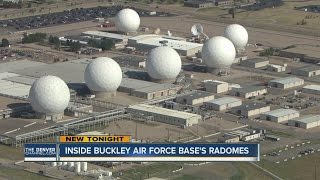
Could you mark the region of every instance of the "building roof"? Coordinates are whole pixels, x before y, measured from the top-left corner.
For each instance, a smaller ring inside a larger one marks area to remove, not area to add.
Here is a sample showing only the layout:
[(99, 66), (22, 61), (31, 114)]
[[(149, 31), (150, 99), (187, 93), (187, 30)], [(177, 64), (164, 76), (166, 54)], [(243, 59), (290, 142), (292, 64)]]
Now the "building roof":
[(289, 48), (291, 49), (280, 50), (283, 52), (287, 52), (294, 53), (303, 54), (310, 57), (320, 57), (319, 47), (305, 46), (297, 46), (299, 47)]
[(304, 86), (303, 89), (310, 89), (311, 90), (320, 91), (320, 85), (306, 85), (308, 86)]
[(280, 117), (296, 113), (300, 113), (298, 111), (291, 109), (275, 109), (277, 110), (273, 110), (268, 112), (263, 113), (263, 114), (276, 117)]
[(177, 40), (173, 39), (169, 39), (158, 35), (139, 35), (141, 36), (136, 36), (128, 39), (131, 40), (135, 40), (138, 44), (142, 44), (149, 45), (157, 47), (162, 46), (161, 41), (167, 41), (167, 46), (168, 46), (176, 50), (187, 50), (195, 48), (200, 48), (204, 45), (203, 44), (190, 42)]
[(245, 103), (247, 104), (243, 104), (240, 106), (232, 108), (232, 109), (241, 110), (246, 110), (248, 111), (258, 109), (265, 107), (268, 107), (268, 105), (261, 103)]
[(232, 88), (231, 92), (232, 91), (233, 91), (245, 93), (257, 91), (259, 91), (267, 88), (264, 86), (244, 86), (246, 87), (238, 88)]
[(299, 81), (303, 81), (305, 80), (292, 76), (289, 77), (274, 79), (268, 82), (273, 82), (283, 84), (287, 84), (294, 83)]
[(220, 98), (209, 101), (209, 103), (220, 105), (228, 104), (231, 103), (241, 101), (240, 99), (232, 97), (224, 97)]
[(306, 65), (308, 66), (298, 67), (292, 70), (296, 71), (300, 71), (309, 72), (316, 71), (320, 70), (320, 66), (318, 65)]
[(96, 36), (101, 37), (99, 38), (103, 37), (108, 38), (121, 40), (128, 39), (132, 36), (123, 35), (121, 34), (111, 33), (99, 31), (86, 31), (82, 33), (83, 35)]
[(170, 109), (163, 108), (155, 106), (143, 104), (139, 104), (137, 105), (129, 106), (129, 109), (144, 111), (156, 114), (160, 114), (173, 117), (185, 119), (188, 119), (192, 117), (196, 117), (200, 119), (201, 117), (200, 115), (189, 113), (181, 111), (178, 111)]
[(269, 60), (261, 58), (251, 58), (253, 59), (249, 59), (241, 62), (244, 62), (242, 63), (248, 62), (255, 63), (264, 62), (268, 61), (269, 63)]
[(297, 118), (290, 120), (292, 121), (304, 123), (311, 123), (320, 121), (320, 115), (308, 115), (306, 116)]
[(130, 78), (123, 78), (120, 85), (120, 88), (128, 88), (133, 90), (134, 91), (144, 92), (147, 93), (159, 91), (167, 89), (170, 89), (180, 87), (174, 84), (166, 83), (161, 84), (148, 81), (139, 80)]
[(212, 93), (204, 91), (194, 90), (196, 91), (187, 92), (189, 93), (179, 95), (179, 98), (186, 98), (191, 99), (189, 98), (195, 99), (202, 98), (210, 96), (215, 96)]
[(223, 84), (229, 84), (227, 82), (216, 80), (204, 80), (203, 83), (208, 84), (212, 84), (216, 85)]
[(31, 87), (30, 85), (27, 85), (13, 82), (5, 80), (0, 80), (0, 94), (8, 95), (9, 96), (20, 97), (27, 98), (29, 95), (29, 91)]

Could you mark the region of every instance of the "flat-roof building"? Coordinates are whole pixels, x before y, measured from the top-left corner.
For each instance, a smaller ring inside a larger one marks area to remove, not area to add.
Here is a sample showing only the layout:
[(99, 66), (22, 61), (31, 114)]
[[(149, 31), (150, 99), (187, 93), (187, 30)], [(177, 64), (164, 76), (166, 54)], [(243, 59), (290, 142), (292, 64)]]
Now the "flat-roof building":
[(291, 58), (295, 59), (295, 58), (305, 62), (312, 63), (320, 63), (320, 56), (319, 47), (315, 47), (306, 45), (307, 46), (300, 46), (292, 48), (286, 49), (284, 49), (279, 52), (279, 56), (284, 57)]
[(245, 104), (240, 105), (242, 106), (235, 107), (231, 109), (231, 113), (239, 116), (248, 117), (258, 115), (262, 113), (264, 113), (270, 111), (270, 106), (267, 105), (262, 103), (247, 103)]
[(226, 82), (215, 80), (213, 80), (203, 81), (206, 91), (216, 93), (220, 93), (227, 92), (229, 89), (229, 84)]
[(203, 0), (185, 0), (184, 2), (184, 6), (188, 7), (201, 8), (205, 8), (214, 6), (214, 5), (213, 1)]
[(218, 137), (218, 143), (238, 143), (240, 140), (239, 136), (233, 135), (228, 135), (226, 134), (220, 137)]
[(309, 66), (300, 67), (292, 69), (291, 72), (292, 74), (306, 77), (310, 77), (320, 75), (320, 66), (318, 65), (307, 65)]
[(309, 115), (302, 117), (293, 119), (288, 121), (288, 125), (291, 126), (307, 129), (316, 127), (320, 126), (320, 115)]
[(320, 85), (306, 85), (308, 86), (304, 86), (302, 89), (302, 92), (305, 93), (311, 94), (320, 95)]
[(241, 63), (241, 67), (242, 66), (253, 68), (259, 68), (267, 66), (269, 64), (269, 60), (264, 59), (260, 58), (252, 58), (254, 59), (250, 59), (243, 61), (241, 61), (240, 65)]
[(181, 104), (185, 104), (192, 105), (201, 104), (205, 102), (210, 101), (214, 99), (214, 95), (208, 92), (202, 91), (194, 91), (181, 95), (177, 96), (176, 98), (176, 102)]
[(128, 39), (132, 36), (130, 36), (119, 34), (106, 32), (98, 31), (84, 31), (86, 32), (82, 32), (83, 37), (84, 36), (88, 36), (94, 39), (102, 39), (104, 38), (109, 39), (115, 42), (120, 42), (126, 44), (128, 43)]
[(269, 64), (268, 66), (267, 64), (267, 69), (268, 71), (277, 72), (282, 72), (286, 71), (286, 67), (288, 67), (286, 65), (282, 66), (281, 65)]
[(143, 104), (140, 104), (136, 105), (130, 106), (129, 105), (128, 110), (132, 115), (141, 113), (145, 116), (153, 116), (153, 120), (169, 124), (180, 126), (191, 126), (198, 123), (202, 118), (200, 115), (185, 112), (181, 111), (177, 111), (170, 109), (163, 108), (155, 106)]
[(300, 86), (302, 86), (304, 84), (304, 80), (296, 77), (286, 77), (284, 78), (280, 78), (269, 81), (268, 86), (269, 86), (277, 88), (286, 89), (295, 87)]
[(207, 109), (219, 111), (227, 110), (228, 109), (242, 105), (242, 101), (240, 99), (232, 97), (224, 97), (220, 98), (206, 102), (204, 102), (204, 107), (208, 108)]
[(168, 83), (159, 84), (157, 83), (128, 78), (123, 78), (121, 83), (118, 89), (119, 91), (128, 93), (133, 96), (143, 98), (148, 100), (155, 99), (168, 96), (176, 95), (177, 93), (181, 88), (181, 86)]
[(235, 96), (239, 97), (248, 98), (254, 97), (266, 94), (267, 92), (267, 88), (263, 86), (246, 86), (248, 87), (237, 88), (233, 88), (229, 91), (229, 95)]
[(275, 110), (274, 110), (260, 114), (260, 119), (274, 122), (279, 123), (287, 122), (288, 120), (296, 118), (300, 116), (300, 112), (292, 109), (277, 109)]
[(163, 46), (163, 44), (174, 49), (182, 56), (192, 56), (201, 51), (203, 45), (199, 43), (197, 43), (189, 42), (168, 36), (162, 36), (153, 34), (150, 34), (146, 35), (141, 35), (129, 38), (128, 43), (129, 45), (134, 47), (138, 50), (144, 51), (148, 51), (154, 48), (158, 47)]

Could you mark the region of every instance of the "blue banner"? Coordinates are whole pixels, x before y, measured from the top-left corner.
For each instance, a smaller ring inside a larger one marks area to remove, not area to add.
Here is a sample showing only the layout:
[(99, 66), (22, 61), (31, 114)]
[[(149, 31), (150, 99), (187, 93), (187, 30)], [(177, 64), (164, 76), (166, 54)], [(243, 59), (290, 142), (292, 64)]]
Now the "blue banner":
[[(117, 143), (107, 143), (103, 144), (99, 143), (81, 143), (77, 144), (71, 143), (59, 144), (59, 148), (56, 152), (56, 144), (27, 144), (25, 147), (25, 152), (26, 158), (35, 157), (43, 158), (44, 157), (54, 157), (57, 155), (57, 160), (64, 161), (259, 161), (259, 144), (161, 144), (157, 143), (153, 144), (139, 143), (125, 143), (121, 144)], [(57, 154), (51, 154), (55, 151)]]

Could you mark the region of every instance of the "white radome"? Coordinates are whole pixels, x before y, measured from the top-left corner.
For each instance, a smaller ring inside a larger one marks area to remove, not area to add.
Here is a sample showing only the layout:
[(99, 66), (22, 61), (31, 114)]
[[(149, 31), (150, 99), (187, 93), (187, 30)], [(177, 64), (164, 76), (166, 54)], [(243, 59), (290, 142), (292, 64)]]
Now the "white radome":
[(136, 32), (138, 29), (140, 25), (140, 18), (137, 12), (131, 9), (122, 9), (122, 10), (118, 12), (115, 18), (115, 23), (116, 27), (119, 31), (127, 33), (132, 32)]
[(91, 61), (86, 67), (84, 76), (85, 82), (88, 87), (91, 91), (100, 92), (115, 92), (120, 85), (122, 80), (122, 71), (120, 67), (117, 62), (110, 58), (106, 57), (100, 57)]
[(248, 42), (248, 33), (246, 29), (242, 26), (238, 24), (232, 24), (228, 26), (227, 26), (224, 31), (224, 36), (230, 40), (234, 45), (236, 49), (244, 49)]
[(234, 60), (236, 56), (236, 51), (234, 46), (232, 42), (226, 38), (221, 36), (215, 36), (217, 37), (213, 37), (206, 41), (202, 48), (202, 53), (201, 51), (203, 61), (208, 67), (216, 69), (221, 69), (230, 67)]
[(64, 81), (58, 77), (54, 76), (43, 76), (34, 82), (30, 90), (29, 95), (29, 99), (30, 103), (33, 108), (34, 111), (42, 113), (52, 114), (59, 113), (63, 113), (65, 108), (68, 106), (70, 99), (70, 92), (68, 87)]
[(171, 79), (175, 79), (180, 72), (181, 70), (181, 59), (179, 55), (173, 48), (165, 46), (161, 46), (153, 49), (150, 51), (147, 57), (146, 64), (147, 71), (150, 76), (155, 79), (162, 80)]

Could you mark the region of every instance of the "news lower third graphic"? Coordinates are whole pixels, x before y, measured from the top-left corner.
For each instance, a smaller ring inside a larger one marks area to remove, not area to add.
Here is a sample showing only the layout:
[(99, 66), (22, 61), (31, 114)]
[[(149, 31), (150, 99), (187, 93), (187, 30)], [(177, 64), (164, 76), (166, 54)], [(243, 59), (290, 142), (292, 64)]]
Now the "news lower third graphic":
[(125, 161), (137, 162), (156, 161), (163, 161), (167, 162), (172, 161), (195, 161), (199, 162), (220, 161), (259, 161), (259, 144), (222, 144), (192, 143), (194, 144), (186, 143), (131, 143), (127, 141), (131, 139), (130, 136), (64, 136), (59, 138), (59, 142), (55, 143), (37, 144), (25, 144), (25, 161), (118, 161), (116, 162)]

